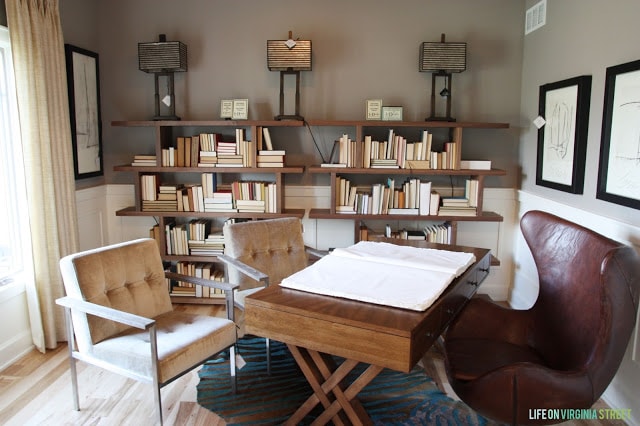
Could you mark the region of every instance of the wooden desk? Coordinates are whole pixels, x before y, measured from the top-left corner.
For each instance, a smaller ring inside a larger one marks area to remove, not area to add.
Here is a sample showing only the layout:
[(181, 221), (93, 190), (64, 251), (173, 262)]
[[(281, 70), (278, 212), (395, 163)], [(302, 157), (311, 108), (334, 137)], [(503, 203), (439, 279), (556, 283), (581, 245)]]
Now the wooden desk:
[[(370, 424), (371, 420), (355, 396), (384, 368), (405, 372), (409, 372), (463, 307), (489, 273), (490, 263), (490, 251), (486, 249), (433, 244), (413, 241), (390, 240), (395, 243), (475, 253), (476, 261), (461, 276), (454, 280), (433, 305), (425, 311), (419, 312), (304, 292), (274, 285), (266, 288), (247, 298), (245, 304), (245, 324), (247, 333), (268, 338), (286, 343), (315, 392), (288, 421), (295, 425), (320, 402), (326, 410), (315, 422), (322, 425), (333, 419), (334, 424)], [(346, 390), (341, 384), (342, 379), (360, 362), (370, 365)], [(336, 367), (330, 354), (345, 358), (345, 362)]]

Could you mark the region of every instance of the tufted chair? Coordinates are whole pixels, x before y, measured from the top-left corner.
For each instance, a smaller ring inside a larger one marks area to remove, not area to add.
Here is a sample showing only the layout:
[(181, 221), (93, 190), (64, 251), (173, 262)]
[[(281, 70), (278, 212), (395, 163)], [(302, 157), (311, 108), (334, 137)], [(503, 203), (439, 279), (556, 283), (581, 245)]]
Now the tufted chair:
[[(319, 257), (323, 256), (326, 252), (305, 247), (302, 234), (302, 223), (298, 217), (282, 218), (226, 224), (223, 231), (225, 238), (225, 254), (218, 257), (226, 266), (227, 281), (239, 285), (235, 299), (236, 306), (242, 311), (244, 310), (244, 301), (247, 296), (269, 285), (277, 285), (286, 277), (305, 268), (308, 264), (308, 255)], [(267, 365), (270, 370), (270, 361), (269, 342), (267, 339)], [(242, 324), (240, 328), (240, 335), (244, 334)]]
[(145, 238), (69, 255), (59, 261), (67, 296), (56, 301), (65, 308), (67, 322), (72, 384), (75, 410), (80, 410), (75, 362), (81, 360), (140, 381), (153, 384), (158, 420), (162, 424), (161, 388), (228, 347), (231, 352), (230, 361), (231, 387), (235, 393), (235, 356), (236, 328), (233, 320), (233, 309), (227, 309), (227, 318), (194, 315), (173, 310), (165, 277), (223, 289), (227, 297), (227, 307), (233, 307), (233, 292), (238, 286), (180, 275), (164, 271), (157, 243), (153, 239)]
[(535, 261), (539, 279), (539, 295), (534, 305), (529, 310), (511, 310), (482, 299), (472, 299), (457, 319), (453, 321), (445, 336), (446, 370), (452, 386), (457, 395), (471, 407), (489, 418), (514, 424), (548, 424), (562, 421), (546, 419), (529, 420), (529, 410), (538, 408), (555, 409), (588, 409), (596, 402), (612, 380), (624, 356), (636, 319), (640, 289), (640, 258), (634, 249), (607, 238), (581, 226), (544, 212), (530, 211), (521, 218), (521, 230)]

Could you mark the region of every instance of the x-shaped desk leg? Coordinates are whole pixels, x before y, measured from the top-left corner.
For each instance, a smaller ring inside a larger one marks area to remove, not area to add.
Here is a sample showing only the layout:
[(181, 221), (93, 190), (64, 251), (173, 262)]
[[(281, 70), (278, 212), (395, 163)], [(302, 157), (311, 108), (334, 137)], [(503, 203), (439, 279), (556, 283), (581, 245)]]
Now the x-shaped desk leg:
[(372, 421), (361, 404), (356, 397), (358, 393), (380, 373), (382, 367), (371, 365), (345, 389), (342, 381), (357, 365), (358, 361), (347, 359), (337, 367), (331, 356), (307, 349), (291, 345), (287, 345), (314, 392), (298, 409), (285, 424), (292, 425), (299, 423), (319, 402), (323, 405), (324, 411), (313, 423), (313, 425), (323, 425), (332, 420), (335, 425), (344, 425), (348, 424), (361, 425), (371, 425)]

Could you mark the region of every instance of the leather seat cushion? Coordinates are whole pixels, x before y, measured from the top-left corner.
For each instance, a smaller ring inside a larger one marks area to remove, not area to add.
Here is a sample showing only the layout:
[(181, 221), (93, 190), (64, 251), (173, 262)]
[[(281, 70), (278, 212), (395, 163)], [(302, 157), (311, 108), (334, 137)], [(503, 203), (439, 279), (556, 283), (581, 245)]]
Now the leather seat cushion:
[(532, 347), (521, 346), (502, 341), (483, 339), (466, 338), (446, 341), (446, 355), (451, 377), (464, 381), (474, 380), (483, 375), (498, 368), (520, 362), (530, 362), (545, 365), (544, 361)]

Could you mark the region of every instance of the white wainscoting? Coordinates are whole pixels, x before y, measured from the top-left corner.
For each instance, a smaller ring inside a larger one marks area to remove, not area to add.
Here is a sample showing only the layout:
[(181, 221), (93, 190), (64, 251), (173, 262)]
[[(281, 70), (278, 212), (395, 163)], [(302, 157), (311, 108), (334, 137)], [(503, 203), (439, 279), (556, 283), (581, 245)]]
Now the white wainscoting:
[[(556, 215), (596, 231), (608, 237), (633, 246), (640, 252), (640, 227), (578, 209), (527, 192), (519, 191), (518, 196), (519, 205), (518, 219), (526, 212), (532, 210), (542, 210)], [(611, 407), (621, 409), (632, 409), (630, 425), (640, 425), (640, 410), (638, 410), (638, 396), (640, 392), (640, 318), (636, 319), (636, 328), (624, 358), (616, 376), (602, 397)], [(515, 232), (514, 237), (514, 257), (515, 271), (514, 284), (510, 297), (510, 301), (513, 306), (520, 309), (528, 308), (535, 302), (538, 292), (538, 278), (536, 269), (528, 247), (520, 232)]]
[(24, 284), (15, 282), (4, 287), (0, 288), (0, 322), (3, 324), (11, 324), (11, 326), (0, 327), (0, 370), (5, 368), (30, 351), (34, 348), (28, 315), (27, 303)]

